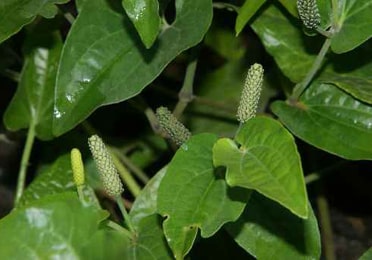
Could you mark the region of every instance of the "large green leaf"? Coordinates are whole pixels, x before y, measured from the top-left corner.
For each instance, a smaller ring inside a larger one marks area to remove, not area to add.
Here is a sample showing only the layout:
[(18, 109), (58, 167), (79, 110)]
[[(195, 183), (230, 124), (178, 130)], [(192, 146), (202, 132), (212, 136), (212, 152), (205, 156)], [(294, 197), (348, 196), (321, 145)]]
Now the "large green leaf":
[(23, 26), (33, 21), (38, 14), (47, 18), (53, 18), (57, 13), (58, 9), (54, 4), (60, 4), (68, 2), (70, 0), (42, 0), (44, 1), (36, 0), (1, 0), (0, 7), (0, 43), (19, 31)]
[(72, 193), (64, 193), (45, 197), (26, 207), (14, 211), (0, 221), (0, 259), (50, 259), (54, 258), (73, 259), (80, 259), (79, 252), (89, 240), (97, 231), (100, 222), (107, 217), (107, 212), (100, 210), (95, 207), (85, 206), (79, 201), (76, 194)]
[(292, 133), (307, 142), (321, 149), (347, 159), (353, 160), (372, 159), (372, 147), (371, 143), (372, 137), (372, 107), (355, 99), (351, 96), (339, 89), (334, 85), (315, 82), (304, 93), (299, 102), (295, 104), (291, 104), (281, 101), (275, 102), (272, 106), (272, 110)]
[(239, 245), (258, 259), (272, 259), (281, 260), (294, 259), (298, 260), (303, 259), (309, 260), (312, 259), (316, 260), (320, 258), (320, 237), (316, 219), (310, 205), (309, 206), (309, 216), (306, 220), (298, 218), (271, 201), (255, 193), (249, 201), (244, 212), (236, 222), (227, 224), (226, 229)]
[(231, 186), (237, 186), (255, 190), (267, 197), (281, 204), (295, 214), (303, 218), (307, 218), (308, 214), (306, 190), (302, 171), (300, 158), (292, 135), (279, 123), (273, 119), (265, 117), (257, 117), (248, 121), (242, 126), (235, 139), (238, 145), (233, 140), (226, 138), (219, 139), (213, 147), (213, 161), (215, 166), (226, 166), (226, 181)]
[(341, 12), (338, 16), (337, 26), (342, 29), (332, 38), (332, 42), (331, 46), (332, 50), (336, 53), (342, 53), (347, 52), (355, 48), (367, 40), (372, 36), (372, 1), (368, 0), (344, 0), (339, 4), (344, 5), (341, 9)]
[(164, 233), (171, 248), (177, 259), (185, 255), (190, 249), (193, 243), (199, 227), (200, 228), (202, 237), (208, 237), (213, 235), (224, 223), (236, 220), (242, 212), (250, 194), (250, 191), (238, 188), (229, 188), (221, 175), (214, 171), (212, 159), (212, 146), (218, 138), (211, 134), (201, 134), (194, 136), (178, 150), (176, 154), (168, 166), (167, 172), (160, 184), (158, 192), (158, 210), (160, 214), (167, 217), (163, 224)]
[(20, 81), (16, 93), (6, 111), (4, 117), (4, 122), (8, 129), (15, 130), (31, 127), (35, 128), (36, 136), (42, 139), (49, 139), (53, 138), (52, 130), (53, 110), (53, 103), (54, 89), (58, 63), (62, 47), (62, 42), (58, 33), (48, 34), (50, 33), (38, 33), (34, 32), (30, 37), (26, 51), (26, 60), (23, 67)]
[[(275, 5), (271, 5), (253, 22), (252, 27), (260, 38), (266, 49), (273, 57), (283, 73), (293, 82), (300, 82), (305, 76), (311, 67), (314, 60), (320, 48), (317, 38), (311, 37), (307, 37), (302, 31), (300, 21), (292, 17), (285, 16)], [(294, 62), (296, 63), (294, 67)]]
[(160, 183), (166, 173), (166, 167), (164, 167), (152, 178), (142, 190), (140, 194), (136, 199), (133, 204), (130, 212), (130, 216), (132, 221), (135, 226), (144, 218), (151, 215), (155, 214), (157, 211), (157, 194)]
[(139, 40), (137, 33), (130, 22), (124, 17), (122, 8), (113, 6), (106, 0), (92, 0), (82, 10), (69, 33), (64, 47), (58, 74), (56, 90), (55, 118), (53, 125), (55, 134), (60, 135), (69, 130), (84, 119), (98, 107), (107, 104), (123, 101), (138, 94), (141, 90), (157, 77), (167, 64), (180, 53), (201, 41), (211, 22), (212, 14), (212, 5), (211, 0), (188, 1), (176, 0), (176, 17), (174, 23), (164, 28), (154, 46), (150, 50), (145, 49)]
[(146, 48), (150, 48), (153, 44), (159, 32), (161, 20), (159, 14), (159, 5), (158, 0), (122, 0), (122, 4), (128, 16), (134, 25), (137, 31), (140, 36), (142, 41), (146, 47)]
[(27, 188), (23, 194), (17, 206), (17, 207), (21, 207), (31, 203), (34, 201), (50, 195), (64, 192), (69, 191), (75, 191), (75, 186), (73, 180), (70, 159), (70, 155), (66, 154), (57, 159), (53, 164), (45, 168), (38, 175)]
[(359, 259), (360, 260), (368, 260), (372, 259), (372, 248), (368, 249)]

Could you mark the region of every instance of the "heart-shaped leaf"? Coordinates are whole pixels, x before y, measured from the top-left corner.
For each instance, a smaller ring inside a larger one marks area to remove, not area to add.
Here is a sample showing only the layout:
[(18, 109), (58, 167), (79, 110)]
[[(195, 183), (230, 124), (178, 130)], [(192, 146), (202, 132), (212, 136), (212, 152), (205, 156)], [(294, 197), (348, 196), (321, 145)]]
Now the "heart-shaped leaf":
[(26, 48), (26, 60), (23, 67), (19, 84), (16, 93), (6, 111), (4, 117), (4, 122), (8, 129), (13, 130), (18, 130), (24, 128), (35, 128), (36, 136), (42, 139), (47, 140), (53, 138), (52, 130), (53, 110), (53, 100), (55, 83), (58, 64), (62, 47), (62, 43), (61, 38), (58, 33), (35, 33), (30, 36)]
[(280, 123), (273, 119), (265, 117), (256, 117), (243, 124), (235, 139), (238, 145), (233, 140), (226, 138), (219, 139), (213, 147), (213, 160), (215, 166), (226, 166), (226, 181), (231, 186), (237, 186), (255, 190), (267, 197), (279, 203), (300, 217), (307, 218), (308, 214), (306, 189), (303, 176), (300, 158), (293, 137)]
[(298, 103), (291, 104), (281, 101), (273, 102), (272, 109), (273, 111), (290, 131), (303, 140), (318, 148), (347, 159), (354, 160), (372, 159), (372, 107), (356, 99), (339, 89), (334, 85), (315, 82), (306, 90)]
[(19, 31), (23, 26), (33, 21), (38, 14), (47, 18), (52, 18), (57, 14), (58, 8), (54, 5), (57, 4), (67, 3), (70, 0), (48, 0), (44, 1), (36, 0), (30, 0), (26, 1), (22, 0), (2, 0), (0, 6), (0, 43)]
[(223, 224), (227, 222), (236, 220), (242, 212), (250, 194), (249, 190), (238, 188), (229, 188), (223, 178), (219, 174), (215, 173), (212, 160), (212, 148), (217, 138), (214, 134), (200, 134), (192, 137), (188, 142), (181, 146), (168, 166), (167, 171), (160, 184), (158, 192), (158, 210), (160, 214), (167, 217), (163, 224), (164, 233), (171, 248), (177, 259), (183, 257), (190, 249), (196, 236), (198, 228), (200, 228), (202, 237), (207, 237), (211, 236), (220, 229)]
[(88, 4), (84, 6), (69, 33), (63, 51), (58, 73), (55, 97), (56, 101), (54, 115), (53, 130), (56, 135), (61, 135), (83, 120), (97, 108), (106, 104), (110, 104), (126, 100), (138, 94), (152, 81), (158, 76), (168, 63), (184, 50), (189, 48), (201, 41), (211, 22), (212, 14), (212, 0), (200, 0), (196, 1), (176, 0), (176, 17), (173, 23), (162, 30), (155, 45), (149, 50), (145, 49), (139, 40), (138, 35), (130, 21), (126, 19), (121, 6), (115, 6), (104, 0), (90, 0)]
[(309, 203), (309, 216), (306, 220), (298, 218), (288, 212), (288, 211), (260, 195), (261, 194), (254, 193), (248, 203), (244, 212), (236, 222), (227, 224), (226, 229), (239, 245), (258, 259), (275, 259), (279, 260), (296, 259), (316, 260), (320, 258), (321, 249), (320, 240), (320, 236), (316, 219)]

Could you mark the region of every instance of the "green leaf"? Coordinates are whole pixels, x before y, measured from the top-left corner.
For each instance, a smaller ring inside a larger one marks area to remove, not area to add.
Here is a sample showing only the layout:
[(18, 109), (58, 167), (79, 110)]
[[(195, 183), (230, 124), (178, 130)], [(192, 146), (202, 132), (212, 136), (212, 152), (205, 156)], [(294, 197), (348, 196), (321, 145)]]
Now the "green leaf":
[(275, 102), (272, 106), (273, 111), (290, 131), (303, 140), (318, 148), (347, 159), (354, 160), (372, 159), (372, 147), (370, 143), (372, 139), (372, 107), (355, 99), (333, 85), (315, 82), (307, 89), (301, 98), (299, 103), (291, 105), (282, 101)]
[(30, 37), (27, 48), (26, 59), (22, 70), (21, 77), (16, 93), (6, 111), (4, 117), (4, 122), (7, 128), (14, 131), (24, 128), (35, 127), (37, 137), (44, 140), (52, 139), (53, 102), (54, 90), (57, 68), (62, 47), (61, 37), (56, 32), (51, 34), (45, 33), (33, 33)]
[(368, 260), (372, 259), (372, 248), (368, 249), (359, 259), (360, 260)]
[(158, 214), (154, 214), (142, 218), (135, 228), (138, 235), (134, 243), (135, 246), (131, 245), (127, 249), (127, 255), (123, 259), (143, 260), (158, 259), (173, 259), (171, 251), (169, 248), (162, 229), (161, 226), (161, 218)]
[(255, 0), (257, 1), (246, 0), (243, 5), (239, 9), (238, 14), (235, 25), (235, 30), (237, 36), (242, 30), (248, 22), (265, 2), (265, 0)]
[(219, 139), (213, 147), (213, 161), (215, 166), (226, 166), (226, 181), (231, 186), (237, 186), (255, 190), (267, 197), (279, 203), (300, 217), (307, 218), (308, 214), (307, 203), (307, 197), (300, 159), (293, 136), (279, 123), (273, 119), (265, 117), (255, 117), (243, 124), (235, 139), (239, 146), (233, 140), (226, 138)]
[(43, 169), (27, 188), (21, 198), (19, 202), (18, 207), (22, 207), (42, 198), (50, 195), (64, 192), (69, 191), (75, 191), (75, 186), (73, 180), (70, 160), (70, 156), (71, 155), (67, 154), (60, 157), (51, 165)]
[(88, 207), (81, 204), (75, 193), (64, 193), (45, 197), (26, 207), (14, 211), (0, 221), (0, 259), (31, 259), (47, 259), (55, 258), (74, 259), (79, 259), (79, 252), (94, 234), (98, 230), (98, 226), (101, 221), (107, 217), (107, 212), (98, 209), (94, 207)]
[(239, 245), (258, 259), (275, 259), (279, 260), (296, 259), (316, 260), (320, 258), (321, 249), (320, 238), (317, 221), (309, 203), (309, 216), (306, 220), (298, 218), (271, 201), (255, 193), (249, 201), (244, 212), (236, 222), (227, 224), (226, 229)]
[(53, 18), (57, 13), (58, 9), (55, 4), (61, 4), (66, 3), (70, 0), (47, 0), (43, 1), (37, 0), (1, 0), (0, 9), (0, 43), (7, 39), (11, 36), (16, 33), (25, 25), (33, 21), (38, 14), (47, 18)]
[(64, 47), (58, 74), (55, 97), (56, 99), (53, 130), (56, 135), (61, 135), (83, 120), (99, 106), (119, 102), (130, 98), (138, 94), (145, 87), (158, 76), (168, 63), (184, 50), (189, 48), (201, 41), (211, 22), (212, 14), (212, 5), (211, 0), (200, 0), (196, 1), (176, 0), (176, 18), (172, 25), (164, 29), (158, 38), (157, 45), (147, 51), (138, 40), (138, 36), (131, 23), (124, 17), (120, 6), (116, 8), (112, 6), (105, 0), (92, 0), (82, 10), (69, 33)]
[(134, 25), (144, 44), (148, 49), (152, 46), (159, 32), (161, 20), (159, 14), (159, 5), (158, 0), (122, 0), (122, 4), (128, 16)]
[(166, 174), (160, 184), (158, 192), (158, 210), (160, 214), (167, 217), (163, 224), (164, 233), (171, 248), (176, 258), (182, 258), (190, 249), (196, 236), (198, 228), (201, 228), (201, 237), (208, 237), (213, 235), (224, 223), (236, 220), (242, 212), (250, 194), (250, 191), (237, 188), (229, 188), (220, 174), (214, 171), (212, 160), (212, 146), (218, 138), (211, 134), (201, 134), (191, 137), (189, 141), (179, 148), (169, 165)]
[(372, 1), (366, 0), (361, 0), (357, 1), (353, 0), (344, 0), (341, 4), (345, 5), (341, 8), (341, 12), (337, 18), (337, 26), (342, 29), (332, 38), (332, 42), (331, 46), (332, 50), (336, 53), (342, 53), (347, 52), (355, 48), (367, 40), (372, 36), (372, 18), (371, 14), (372, 10)]
[(297, 1), (289, 0), (279, 0), (279, 1), (286, 9), (289, 13), (295, 17), (298, 17), (297, 6)]
[(168, 168), (164, 167), (152, 178), (142, 190), (138, 197), (136, 199), (133, 204), (129, 215), (130, 215), (133, 224), (136, 225), (144, 218), (153, 214), (157, 213), (157, 200), (158, 194), (157, 196), (159, 185), (163, 178), (166, 173), (167, 169)]
[[(320, 46), (317, 38), (305, 36), (301, 30), (302, 26), (299, 20), (292, 17), (285, 16), (275, 5), (271, 5), (253, 22), (252, 27), (257, 34), (258, 34), (268, 53), (272, 55), (282, 72), (292, 81), (296, 83), (302, 80), (310, 69), (317, 54), (321, 46)], [(295, 66), (293, 65), (293, 61), (297, 61)]]

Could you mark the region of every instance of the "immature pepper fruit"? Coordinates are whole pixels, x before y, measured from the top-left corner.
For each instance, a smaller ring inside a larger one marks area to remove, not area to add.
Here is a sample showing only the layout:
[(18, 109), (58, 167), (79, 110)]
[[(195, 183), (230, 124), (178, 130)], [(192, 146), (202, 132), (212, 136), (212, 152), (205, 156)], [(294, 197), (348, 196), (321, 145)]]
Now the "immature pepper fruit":
[(311, 29), (316, 29), (319, 27), (320, 23), (320, 15), (316, 0), (298, 0), (297, 3), (298, 12), (301, 20), (306, 28)]
[(115, 197), (120, 196), (124, 189), (116, 168), (114, 165), (111, 155), (103, 142), (101, 138), (96, 135), (92, 135), (88, 140), (89, 147), (96, 165), (99, 172), (102, 183), (105, 190), (110, 196)]
[(249, 68), (248, 72), (243, 89), (237, 114), (237, 118), (240, 123), (243, 123), (254, 117), (256, 113), (261, 93), (263, 82), (263, 78), (264, 70), (261, 65), (256, 63)]
[(73, 174), (73, 179), (76, 186), (79, 186), (84, 185), (85, 181), (84, 165), (82, 159), (81, 153), (80, 152), (77, 148), (73, 148), (71, 151), (71, 166)]
[(180, 122), (177, 119), (166, 107), (159, 107), (156, 111), (156, 116), (162, 129), (168, 136), (173, 142), (180, 146), (181, 145), (189, 139), (191, 135), (190, 131)]

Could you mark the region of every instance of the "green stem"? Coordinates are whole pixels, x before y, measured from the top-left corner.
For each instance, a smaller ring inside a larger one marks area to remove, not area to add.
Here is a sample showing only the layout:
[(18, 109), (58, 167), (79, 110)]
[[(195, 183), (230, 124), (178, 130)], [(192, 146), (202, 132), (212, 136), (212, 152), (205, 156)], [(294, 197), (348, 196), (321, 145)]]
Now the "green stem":
[(133, 238), (133, 236), (131, 232), (120, 225), (114, 222), (109, 220), (107, 223), (107, 226), (123, 234), (128, 237), (128, 238), (132, 240)]
[(110, 149), (110, 150), (114, 164), (117, 169), (119, 174), (123, 181), (126, 185), (134, 197), (137, 197), (141, 191), (141, 188), (133, 177), (122, 163), (113, 150), (114, 149)]
[(181, 114), (182, 114), (189, 102), (193, 101), (193, 85), (197, 64), (197, 60), (195, 57), (188, 65), (186, 70), (186, 74), (184, 80), (183, 85), (179, 93), (179, 100), (173, 112), (174, 115), (178, 118), (179, 118)]
[(302, 82), (301, 82), (296, 85), (290, 98), (290, 100), (295, 101), (299, 100), (298, 99), (313, 79), (315, 75), (319, 70), (320, 69), (325, 56), (331, 44), (331, 39), (327, 38), (324, 43), (312, 66), (312, 67)]
[(59, 6), (60, 11), (62, 12), (65, 19), (72, 25), (74, 23), (75, 19), (75, 18), (70, 12), (66, 12)]
[(334, 260), (335, 258), (334, 248), (333, 237), (332, 227), (331, 223), (329, 210), (328, 203), (324, 195), (320, 194), (317, 198), (317, 202), (319, 218), (321, 232), (322, 236), (324, 252), (326, 260)]
[(122, 202), (122, 199), (119, 195), (116, 199), (116, 203), (117, 203), (122, 214), (124, 218), (125, 222), (129, 229), (133, 236), (134, 234), (135, 236), (136, 232), (133, 225), (131, 221), (131, 219), (127, 211)]
[(112, 148), (112, 150), (125, 165), (136, 175), (138, 179), (139, 179), (145, 184), (149, 181), (149, 177), (138, 167), (124, 154), (119, 151), (118, 149), (114, 148)]
[(34, 142), (35, 136), (35, 125), (32, 121), (28, 130), (26, 141), (24, 148), (20, 166), (20, 169), (18, 177), (15, 200), (15, 204), (16, 206), (19, 202), (22, 196), (24, 190), (26, 178), (26, 175), (32, 148)]
[(314, 182), (319, 180), (329, 174), (334, 172), (337, 169), (344, 166), (349, 162), (344, 160), (342, 161), (336, 162), (336, 163), (320, 170), (316, 172), (311, 173), (306, 176), (305, 177), (305, 181), (306, 185), (307, 185)]
[(77, 189), (78, 197), (81, 202), (84, 202), (84, 184), (82, 185), (77, 186)]

